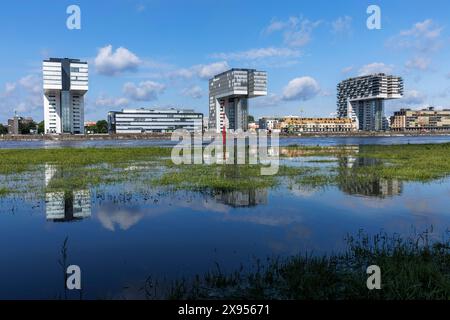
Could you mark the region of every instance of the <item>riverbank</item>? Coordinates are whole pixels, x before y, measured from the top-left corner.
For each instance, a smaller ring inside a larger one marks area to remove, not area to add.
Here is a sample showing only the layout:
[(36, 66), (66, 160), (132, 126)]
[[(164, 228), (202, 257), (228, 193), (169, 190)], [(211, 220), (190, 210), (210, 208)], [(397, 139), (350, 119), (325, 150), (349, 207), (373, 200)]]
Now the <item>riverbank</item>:
[[(171, 133), (142, 133), (140, 134), (101, 134), (79, 135), (0, 135), (0, 141), (91, 141), (114, 140), (171, 140)], [(450, 136), (450, 131), (448, 132), (364, 132), (322, 133), (312, 133), (290, 134), (279, 134), (280, 138), (303, 138), (324, 137), (328, 138), (337, 137), (349, 137), (353, 138), (364, 137), (422, 137), (445, 136)]]

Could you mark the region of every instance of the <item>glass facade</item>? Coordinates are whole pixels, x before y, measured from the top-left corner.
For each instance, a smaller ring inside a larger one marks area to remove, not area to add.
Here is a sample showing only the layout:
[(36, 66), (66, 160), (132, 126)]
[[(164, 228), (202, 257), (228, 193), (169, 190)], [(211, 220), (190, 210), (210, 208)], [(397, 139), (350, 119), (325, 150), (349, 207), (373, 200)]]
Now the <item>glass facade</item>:
[(72, 128), (71, 123), (72, 125), (71, 117), (72, 113), (71, 106), (71, 101), (70, 92), (68, 91), (62, 91), (61, 94), (61, 104), (62, 124), (62, 129), (63, 133), (70, 133), (72, 132)]

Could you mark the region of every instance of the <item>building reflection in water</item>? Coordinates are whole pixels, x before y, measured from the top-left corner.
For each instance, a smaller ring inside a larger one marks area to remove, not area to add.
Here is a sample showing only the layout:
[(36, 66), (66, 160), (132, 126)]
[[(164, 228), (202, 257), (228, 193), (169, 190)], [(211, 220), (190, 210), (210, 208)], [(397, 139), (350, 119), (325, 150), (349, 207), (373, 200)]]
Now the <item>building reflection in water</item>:
[(251, 207), (261, 205), (266, 205), (268, 202), (268, 189), (250, 189), (252, 190), (236, 191), (215, 191), (214, 196), (215, 200), (221, 203), (234, 207)]
[(403, 183), (397, 179), (384, 179), (376, 176), (361, 178), (356, 175), (355, 171), (357, 168), (374, 166), (380, 163), (380, 161), (376, 159), (365, 158), (363, 157), (359, 158), (344, 156), (339, 158), (339, 173), (338, 185), (339, 189), (348, 194), (368, 196), (384, 198), (387, 197), (391, 197), (401, 195), (403, 188)]
[[(81, 220), (91, 216), (91, 195), (90, 190), (85, 189), (83, 190), (66, 190), (62, 191), (46, 192), (45, 199), (46, 206), (45, 204), (46, 219), (55, 222), (68, 222)], [(45, 164), (45, 186), (48, 186), (53, 178), (63, 176), (63, 170), (53, 165)]]

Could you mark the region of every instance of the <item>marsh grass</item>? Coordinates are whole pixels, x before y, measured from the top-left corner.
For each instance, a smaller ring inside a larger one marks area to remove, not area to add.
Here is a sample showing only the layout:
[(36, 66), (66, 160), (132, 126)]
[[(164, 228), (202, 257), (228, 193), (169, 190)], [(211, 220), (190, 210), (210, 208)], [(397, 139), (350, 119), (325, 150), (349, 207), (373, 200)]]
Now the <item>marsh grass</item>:
[[(365, 184), (382, 179), (397, 179), (403, 181), (414, 181), (427, 182), (448, 177), (450, 173), (450, 144), (436, 144), (434, 145), (414, 145), (362, 146), (358, 148), (351, 146), (313, 147), (295, 145), (281, 148), (282, 157), (297, 158), (305, 157), (307, 162), (323, 163), (336, 162), (328, 167), (320, 168), (306, 165), (302, 166), (280, 165), (278, 173), (273, 176), (261, 176), (261, 165), (174, 165), (170, 159), (171, 149), (163, 147), (101, 148), (22, 149), (0, 150), (0, 178), (9, 188), (4, 187), (0, 192), (0, 197), (22, 192), (21, 185), (26, 184), (26, 189), (34, 191), (44, 188), (27, 181), (29, 176), (43, 171), (46, 165), (54, 166), (60, 172), (41, 193), (45, 191), (64, 190), (93, 187), (108, 184), (132, 182), (150, 187), (162, 187), (170, 189), (203, 190), (207, 189), (230, 190), (238, 190), (262, 188), (276, 188), (287, 181), (310, 187), (321, 188), (342, 184)], [(349, 168), (340, 162), (349, 157), (377, 160), (370, 165), (363, 165)], [(317, 158), (308, 160), (311, 156)], [(330, 156), (336, 159), (330, 160)]]
[(272, 188), (278, 186), (281, 182), (280, 177), (297, 177), (311, 172), (315, 170), (314, 168), (280, 166), (277, 174), (273, 176), (261, 176), (261, 165), (187, 165), (177, 167), (165, 173), (160, 177), (154, 180), (154, 186), (166, 186), (175, 189), (200, 190), (208, 189), (221, 190), (244, 190), (260, 188)]
[[(361, 146), (358, 153), (352, 154), (352, 157), (371, 160), (369, 164), (346, 167), (345, 164), (339, 165), (320, 172), (313, 172), (313, 174), (300, 176), (295, 180), (298, 184), (311, 187), (326, 187), (330, 186), (351, 184), (358, 185), (369, 184), (375, 181), (386, 180), (392, 180), (421, 182), (426, 183), (432, 181), (447, 178), (450, 174), (450, 144), (435, 144), (431, 145), (413, 145)], [(324, 147), (309, 147), (305, 149), (310, 152), (307, 156), (323, 157), (335, 156), (339, 159), (345, 159), (344, 152), (338, 147), (330, 148), (327, 153), (324, 153)], [(295, 150), (302, 150), (303, 147), (293, 145), (290, 149), (295, 156)], [(313, 160), (316, 162), (321, 160)]]
[(171, 152), (171, 148), (157, 147), (144, 147), (140, 148), (70, 148), (48, 149), (6, 149), (0, 150), (0, 174), (13, 174), (32, 170), (40, 165), (49, 164), (56, 164), (65, 167), (77, 167), (103, 163), (107, 163), (120, 165), (122, 163), (127, 163), (131, 160), (135, 161), (144, 160), (152, 160), (170, 156)]
[[(254, 299), (309, 300), (376, 299), (389, 300), (433, 299), (450, 300), (450, 233), (447, 231), (442, 240), (431, 240), (428, 232), (404, 238), (396, 234), (381, 233), (374, 236), (370, 236), (360, 231), (356, 236), (346, 236), (347, 248), (343, 253), (320, 256), (305, 254), (283, 259), (277, 258), (270, 258), (263, 262), (257, 260), (249, 272), (242, 267), (235, 272), (224, 273), (217, 267), (203, 276), (197, 276), (191, 281), (182, 280), (175, 282), (167, 297), (174, 299), (236, 299), (241, 300)], [(369, 265), (378, 265), (381, 269), (382, 290), (368, 290), (366, 283), (368, 276), (365, 271)]]

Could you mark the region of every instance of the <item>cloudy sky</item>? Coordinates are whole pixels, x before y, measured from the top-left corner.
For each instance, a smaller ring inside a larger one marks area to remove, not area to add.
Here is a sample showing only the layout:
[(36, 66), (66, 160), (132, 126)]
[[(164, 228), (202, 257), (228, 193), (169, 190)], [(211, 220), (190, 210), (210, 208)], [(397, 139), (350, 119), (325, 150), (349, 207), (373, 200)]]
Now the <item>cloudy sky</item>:
[[(330, 116), (336, 110), (336, 83), (348, 77), (381, 71), (403, 76), (405, 81), (405, 99), (387, 103), (387, 114), (400, 107), (418, 108), (425, 106), (450, 107), (450, 38), (449, 21), (450, 3), (445, 0), (411, 1), (403, 0), (375, 1), (353, 0), (334, 1), (324, 0), (305, 1), (179, 0), (113, 0), (109, 1), (18, 0), (2, 2), (0, 13), (2, 48), (0, 52), (0, 121), (4, 122), (16, 111), (23, 116), (32, 116), (37, 120), (43, 120), (41, 77), (41, 60), (51, 57), (65, 57), (78, 58), (88, 61), (90, 68), (90, 90), (87, 96), (85, 120), (105, 119), (107, 111), (130, 107), (173, 107), (190, 108), (208, 114), (208, 79), (213, 75), (232, 67), (246, 67), (267, 70), (269, 77), (269, 93), (268, 97), (252, 99), (249, 112), (255, 116), (301, 114), (311, 116)], [(66, 28), (67, 6), (77, 4), (81, 9), (81, 30), (70, 30)], [(376, 3), (381, 9), (381, 30), (370, 30), (366, 27), (367, 7)]]

